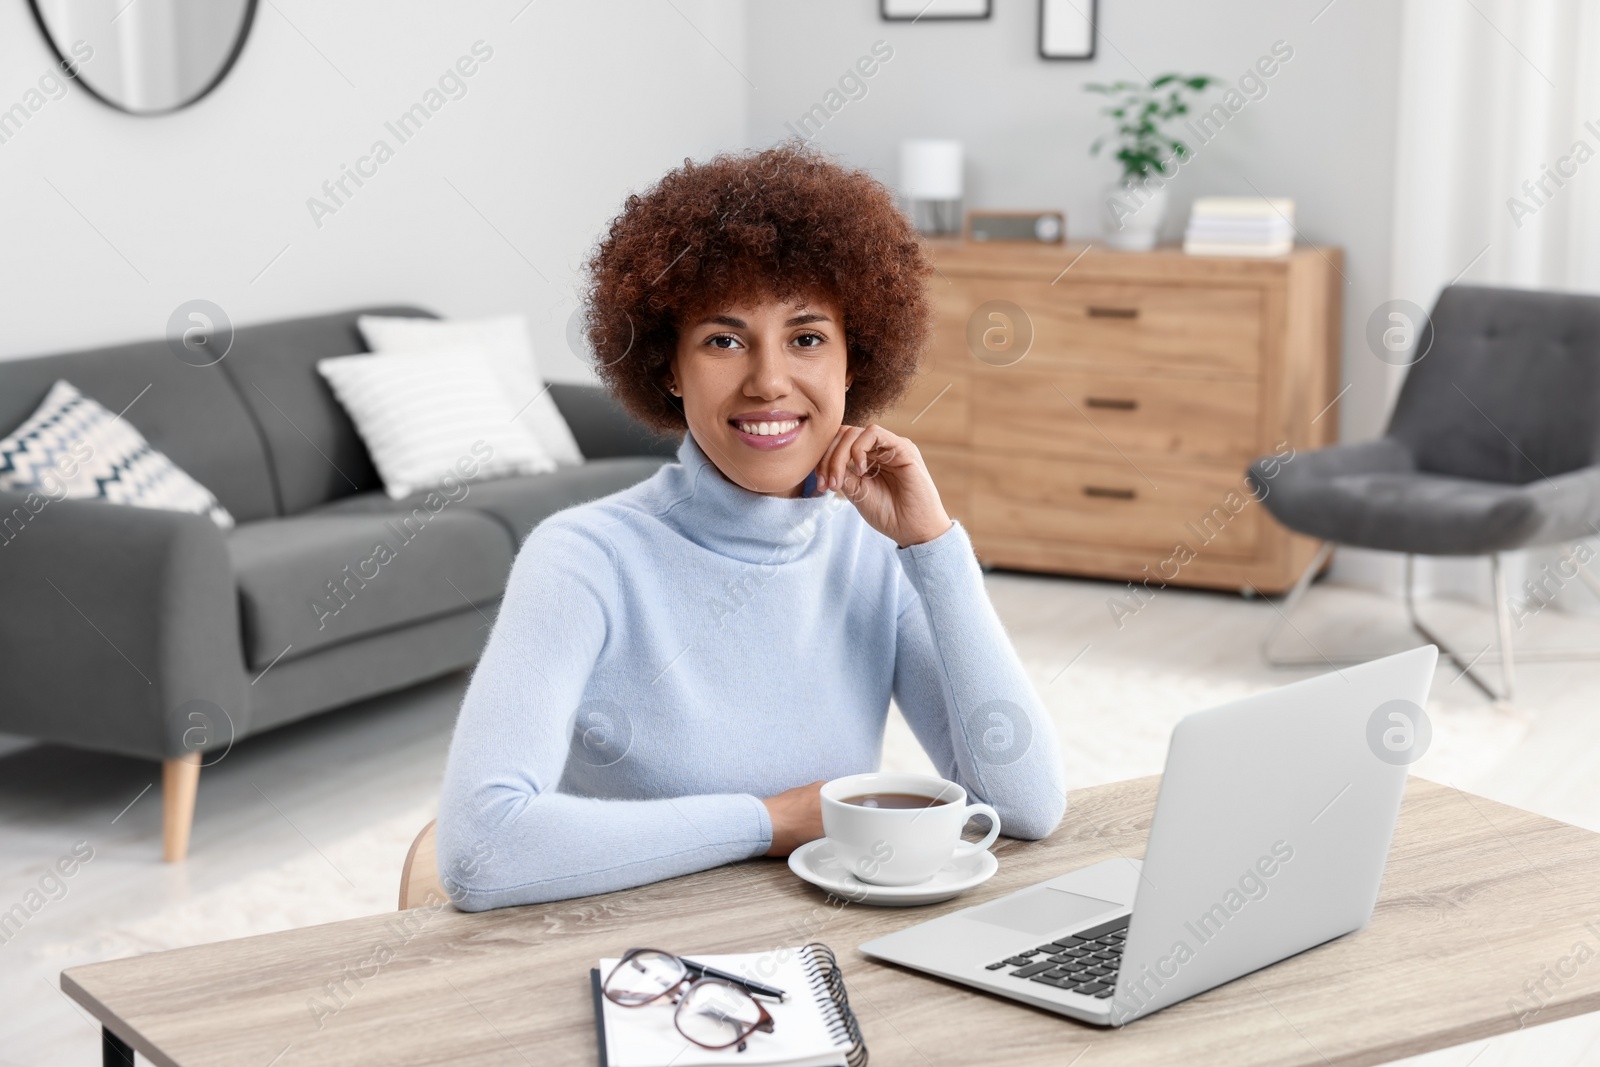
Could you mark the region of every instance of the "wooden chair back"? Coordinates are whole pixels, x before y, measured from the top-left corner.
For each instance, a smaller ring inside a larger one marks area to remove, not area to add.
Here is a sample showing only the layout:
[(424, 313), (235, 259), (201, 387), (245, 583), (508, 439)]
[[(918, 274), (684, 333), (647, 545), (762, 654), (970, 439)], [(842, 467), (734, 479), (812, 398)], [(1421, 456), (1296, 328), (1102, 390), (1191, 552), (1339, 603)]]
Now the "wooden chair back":
[(409, 849), (402, 868), (399, 892), (399, 910), (407, 910), (444, 897), (444, 890), (437, 871), (436, 842), (436, 820), (430, 820), (419, 832)]

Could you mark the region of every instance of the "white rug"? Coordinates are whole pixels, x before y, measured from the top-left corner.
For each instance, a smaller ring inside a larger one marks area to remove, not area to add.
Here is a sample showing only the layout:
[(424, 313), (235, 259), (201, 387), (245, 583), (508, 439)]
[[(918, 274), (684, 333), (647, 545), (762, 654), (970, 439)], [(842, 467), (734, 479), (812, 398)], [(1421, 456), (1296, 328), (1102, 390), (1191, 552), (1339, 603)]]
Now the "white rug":
[[(1185, 714), (1265, 690), (1293, 678), (1275, 678), (1269, 683), (1202, 679), (1145, 668), (1134, 671), (1074, 667), (1075, 684), (1071, 693), (1047, 693), (1062, 737), (1071, 786), (1081, 787), (1161, 772), (1171, 730)], [(1448, 679), (1443, 673), (1427, 709), (1434, 733), (1428, 752), (1412, 766), (1413, 773), (1440, 782), (1466, 783), (1486, 771), (1526, 734), (1533, 717), (1522, 711), (1492, 706), (1466, 684), (1441, 694), (1437, 691)]]
[(327, 923), (396, 909), (401, 866), (417, 831), (436, 814), (436, 801), (431, 800), (403, 814), (372, 825), (359, 832), (261, 870), (235, 882), (196, 895), (130, 922), (73, 940), (46, 942), (38, 953), (65, 959), (106, 959)]

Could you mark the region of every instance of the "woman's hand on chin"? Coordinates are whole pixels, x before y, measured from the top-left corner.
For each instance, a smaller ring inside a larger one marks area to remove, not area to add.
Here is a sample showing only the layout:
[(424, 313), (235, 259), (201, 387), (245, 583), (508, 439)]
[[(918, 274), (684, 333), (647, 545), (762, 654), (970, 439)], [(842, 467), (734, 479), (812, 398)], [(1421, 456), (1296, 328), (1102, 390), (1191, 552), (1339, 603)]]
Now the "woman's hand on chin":
[(816, 467), (819, 490), (838, 490), (852, 502), (869, 525), (894, 541), (901, 548), (936, 539), (953, 525), (944, 509), (936, 487), (915, 444), (875, 424), (864, 428), (843, 424)]
[(762, 801), (768, 811), (773, 830), (772, 843), (766, 855), (772, 857), (785, 857), (802, 845), (823, 836), (820, 800), (820, 789), (826, 782), (818, 781), (792, 788)]

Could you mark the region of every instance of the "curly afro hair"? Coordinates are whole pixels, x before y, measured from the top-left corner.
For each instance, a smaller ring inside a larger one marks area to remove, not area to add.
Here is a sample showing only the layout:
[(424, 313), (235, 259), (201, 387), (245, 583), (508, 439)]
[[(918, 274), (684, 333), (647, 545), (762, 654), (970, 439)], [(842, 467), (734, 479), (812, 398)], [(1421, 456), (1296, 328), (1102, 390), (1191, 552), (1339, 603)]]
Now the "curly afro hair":
[(642, 195), (631, 195), (586, 264), (586, 330), (600, 377), (630, 413), (657, 430), (676, 433), (687, 428), (680, 400), (664, 388), (681, 324), (716, 308), (765, 299), (829, 298), (841, 309), (853, 382), (846, 399), (845, 422), (860, 423), (892, 406), (911, 384), (932, 327), (925, 280), (931, 269), (914, 230), (884, 186), (864, 171), (847, 168), (801, 143), (793, 142), (758, 152), (720, 155), (703, 164), (687, 160)]

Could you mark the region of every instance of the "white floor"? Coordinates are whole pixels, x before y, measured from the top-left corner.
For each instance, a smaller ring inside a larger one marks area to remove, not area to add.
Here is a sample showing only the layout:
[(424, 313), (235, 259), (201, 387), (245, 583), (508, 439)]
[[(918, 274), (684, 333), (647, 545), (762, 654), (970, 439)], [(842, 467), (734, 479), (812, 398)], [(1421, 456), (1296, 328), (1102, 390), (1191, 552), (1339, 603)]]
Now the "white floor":
[[(459, 675), (241, 743), (203, 773), (191, 859), (181, 866), (160, 863), (159, 784), (152, 763), (37, 746), (0, 756), (0, 911), (37, 886), (54, 860), (86, 841), (94, 856), (0, 953), (0, 1065), (97, 1064), (98, 1028), (56, 988), (60, 969), (80, 963), (390, 910), (406, 845), (432, 812), (462, 679)], [(988, 581), (995, 604), (1057, 722), (1073, 783), (1080, 786), (1160, 771), (1170, 725), (1186, 711), (1314, 673), (1270, 670), (1261, 661), (1258, 641), (1278, 614), (1273, 603), (1169, 588), (1119, 629), (1105, 603), (1117, 587), (1102, 583), (995, 572)], [(1429, 710), (1436, 736), (1415, 772), (1591, 829), (1600, 830), (1600, 662), (1524, 666), (1516, 707), (1493, 707), (1448, 665), (1440, 668)], [(1285, 648), (1311, 656), (1356, 648), (1378, 653), (1415, 645), (1395, 602), (1368, 592), (1323, 584), (1313, 590)], [(1404, 1062), (1415, 1067), (1600, 1064), (1600, 1018), (1581, 1017)], [(1549, 611), (1527, 628), (1529, 645), (1600, 647), (1600, 623)], [(1473, 653), (1490, 641), (1489, 618), (1481, 609), (1441, 601), (1426, 608)], [(923, 766), (921, 753), (897, 718), (886, 743), (886, 766)]]

